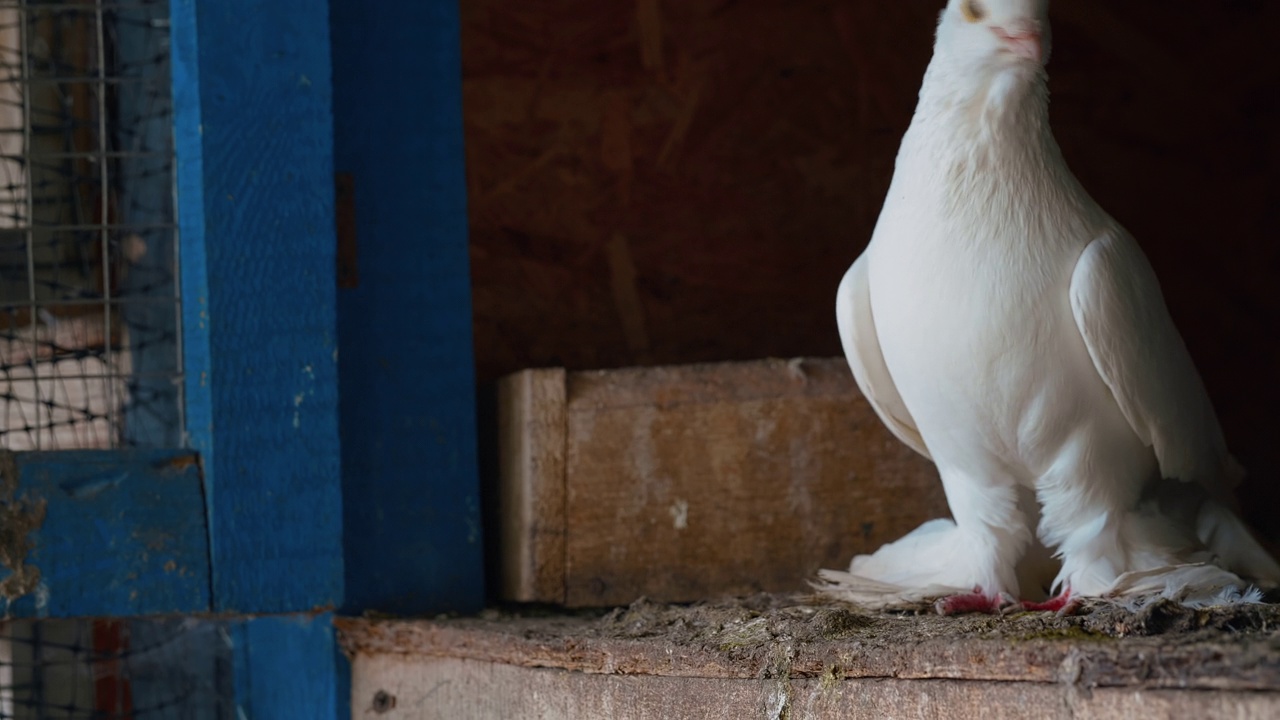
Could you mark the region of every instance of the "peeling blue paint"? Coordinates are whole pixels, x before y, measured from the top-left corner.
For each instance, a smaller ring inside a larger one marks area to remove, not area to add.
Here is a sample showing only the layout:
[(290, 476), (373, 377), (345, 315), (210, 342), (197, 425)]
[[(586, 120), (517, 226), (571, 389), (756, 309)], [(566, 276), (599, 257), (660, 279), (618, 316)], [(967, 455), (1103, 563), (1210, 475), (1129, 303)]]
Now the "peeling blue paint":
[(116, 487), (128, 477), (128, 471), (121, 473), (114, 473), (109, 475), (85, 478), (79, 478), (59, 483), (59, 487), (70, 497), (77, 500), (87, 500), (91, 499), (103, 491), (107, 489)]
[(174, 450), (140, 451), (61, 451), (12, 454), (18, 482), (14, 494), (28, 506), (43, 505), (43, 521), (28, 534), (30, 548), (24, 563), (39, 570), (40, 578), (32, 593), (3, 603), (6, 615), (33, 617), (118, 616), (183, 612), (207, 612), (211, 609), (209, 552), (199, 465), (189, 451)]

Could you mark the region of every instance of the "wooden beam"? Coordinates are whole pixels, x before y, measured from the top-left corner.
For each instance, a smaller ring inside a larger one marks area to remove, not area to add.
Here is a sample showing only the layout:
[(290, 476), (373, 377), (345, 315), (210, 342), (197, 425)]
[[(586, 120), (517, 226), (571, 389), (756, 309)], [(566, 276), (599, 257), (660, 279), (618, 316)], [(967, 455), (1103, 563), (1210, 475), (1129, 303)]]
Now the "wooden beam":
[(458, 2), (434, 0), (402, 2), (332, 1), (335, 168), (352, 179), (360, 281), (338, 295), (338, 335), (343, 352), (339, 378), (346, 551), (346, 610), (424, 613), (479, 610), (484, 598), (477, 460), (471, 297), (462, 124)]
[(528, 370), (505, 378), (499, 384), (499, 454), (501, 463), (499, 497), (499, 538), (503, 593), (509, 599), (564, 603), (566, 587), (565, 547), (566, 433), (566, 375), (563, 369)]
[(194, 452), (165, 449), (161, 451), (70, 451), (18, 453), (0, 452), (0, 559), (8, 573), (0, 581), (0, 605), (5, 615), (29, 617), (120, 616), (166, 613), (194, 613), (210, 611), (210, 568), (200, 468)]
[(1272, 606), (1242, 606), (1195, 610), (1161, 602), (1135, 613), (1113, 606), (1090, 607), (1091, 614), (1060, 618), (1050, 613), (954, 616), (865, 613), (840, 603), (796, 596), (757, 596), (742, 600), (675, 605), (642, 602), (601, 614), (516, 613), (432, 621), (338, 619), (339, 642), (353, 663), (352, 717), (427, 718), (569, 717), (670, 718), (801, 717), (819, 719), (878, 717), (991, 718), (1270, 717), (1280, 711), (1279, 612)]
[(501, 385), (501, 531), (505, 599), (585, 606), (624, 604), (642, 596), (665, 601), (693, 601), (724, 594), (803, 589), (819, 568), (844, 568), (855, 553), (872, 551), (929, 519), (948, 515), (944, 496), (933, 465), (893, 438), (861, 395), (843, 359), (796, 359), (564, 373), (556, 370), (525, 371), (505, 378)]
[(203, 458), (208, 496), (214, 610), (226, 612), (289, 612), (339, 605), (343, 593), (341, 502), (337, 416), (337, 366), (332, 103), (327, 5), (300, 0), (263, 3), (252, 0), (173, 0), (171, 7), (173, 78), (181, 256), (182, 321), (187, 423), (190, 444)]
[(235, 670), (235, 716), (246, 718), (288, 718), (300, 720), (332, 720), (349, 717), (344, 706), (349, 702), (344, 691), (345, 681), (338, 678), (340, 655), (336, 648), (332, 613), (256, 617), (228, 622), (227, 630), (232, 646), (232, 660)]
[(390, 720), (429, 720), (465, 717), (477, 720), (496, 720), (514, 717), (694, 720), (737, 720), (741, 718), (804, 718), (808, 720), (855, 720), (863, 718), (932, 718), (938, 720), (1020, 720), (1024, 718), (1122, 720), (1139, 717), (1252, 718), (1275, 717), (1280, 711), (1280, 697), (1276, 693), (1206, 692), (1104, 688), (1082, 691), (1069, 685), (945, 680), (876, 679), (872, 680), (683, 678), (577, 673), (444, 658), (382, 656), (357, 659), (354, 668), (351, 717), (384, 717)]

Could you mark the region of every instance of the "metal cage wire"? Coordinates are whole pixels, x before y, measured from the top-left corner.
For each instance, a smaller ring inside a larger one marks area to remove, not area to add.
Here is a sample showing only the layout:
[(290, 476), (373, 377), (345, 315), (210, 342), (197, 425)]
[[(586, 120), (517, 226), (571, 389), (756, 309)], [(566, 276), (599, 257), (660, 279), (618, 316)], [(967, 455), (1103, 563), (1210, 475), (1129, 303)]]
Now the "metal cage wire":
[(48, 620), (10, 621), (1, 626), (6, 640), (0, 647), (0, 720), (55, 720), (228, 720), (236, 716), (234, 705), (233, 639), (225, 622), (177, 618), (148, 619)]
[(0, 0), (0, 448), (12, 450), (178, 446), (182, 441), (180, 332), (167, 0), (51, 2)]
[[(0, 449), (23, 450), (176, 446), (182, 443), (181, 370), (167, 0), (0, 1)], [(16, 620), (0, 623), (0, 718), (226, 718), (218, 677), (225, 675), (226, 641), (206, 628), (181, 621), (105, 620)]]

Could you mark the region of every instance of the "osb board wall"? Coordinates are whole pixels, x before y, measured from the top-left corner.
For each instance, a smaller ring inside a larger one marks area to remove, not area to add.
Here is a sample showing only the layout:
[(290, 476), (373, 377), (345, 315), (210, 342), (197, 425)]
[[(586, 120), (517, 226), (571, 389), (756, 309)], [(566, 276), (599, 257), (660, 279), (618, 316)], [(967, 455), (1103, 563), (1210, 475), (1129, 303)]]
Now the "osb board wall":
[[(563, 366), (571, 369), (840, 353), (831, 304), (839, 277), (869, 239), (928, 56), (940, 0), (523, 0), (462, 0), (465, 103), (477, 359), (481, 383), (525, 367)], [(1240, 0), (1185, 9), (1154, 0), (1060, 0), (1053, 4), (1052, 123), (1068, 159), (1091, 192), (1138, 237), (1160, 276), (1172, 311), (1214, 397), (1232, 446), (1255, 476), (1243, 490), (1253, 521), (1280, 538), (1280, 484), (1271, 481), (1279, 467), (1280, 347), (1272, 338), (1280, 326), (1280, 295), (1271, 289), (1280, 261), (1277, 167), (1280, 163), (1280, 66), (1271, 55), (1280, 2)]]

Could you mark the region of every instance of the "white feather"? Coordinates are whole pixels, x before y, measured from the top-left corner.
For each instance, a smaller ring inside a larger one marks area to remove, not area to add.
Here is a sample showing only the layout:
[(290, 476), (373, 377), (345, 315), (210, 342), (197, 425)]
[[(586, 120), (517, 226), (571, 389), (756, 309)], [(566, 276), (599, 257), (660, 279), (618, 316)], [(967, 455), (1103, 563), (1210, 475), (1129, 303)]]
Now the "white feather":
[(1078, 596), (1166, 596), (1192, 603), (1252, 598), (1244, 579), (1280, 584), (1280, 569), (1229, 508), (1230, 490), (1238, 476), (1204, 387), (1168, 314), (1156, 278), (1135, 242), (1084, 190), (1067, 167), (1049, 128), (1044, 67), (1003, 47), (1000, 33), (1042, 31), (1047, 45), (1046, 0), (984, 0), (985, 21), (967, 22), (952, 3), (940, 18), (936, 45), (871, 244), (845, 275), (837, 295), (837, 318), (845, 351), (858, 385), (895, 436), (937, 464), (954, 520), (933, 521), (873, 554), (854, 558), (847, 575), (827, 575), (827, 591), (850, 598), (908, 598), (980, 587), (988, 597), (1041, 591), (1046, 546), (1061, 560), (1054, 583)]
[(1133, 430), (1146, 446), (1153, 446), (1163, 477), (1199, 482), (1216, 495), (1225, 481), (1233, 481), (1230, 457), (1209, 398), (1164, 305), (1157, 278), (1135, 242), (1117, 227), (1110, 232), (1088, 243), (1077, 263), (1071, 280), (1070, 299), (1075, 319), (1095, 366)]
[(866, 256), (859, 258), (846, 273), (837, 291), (837, 307), (842, 309), (837, 318), (842, 344), (858, 386), (877, 414), (895, 436), (914, 450), (927, 458), (932, 458), (890, 376), (880, 349), (868, 294)]

